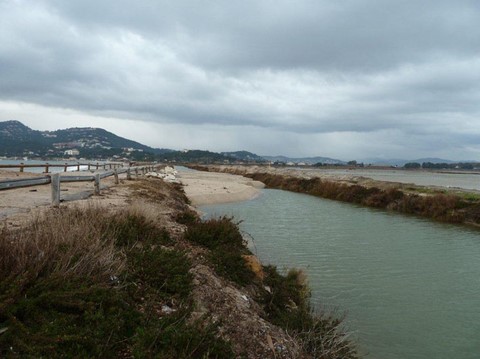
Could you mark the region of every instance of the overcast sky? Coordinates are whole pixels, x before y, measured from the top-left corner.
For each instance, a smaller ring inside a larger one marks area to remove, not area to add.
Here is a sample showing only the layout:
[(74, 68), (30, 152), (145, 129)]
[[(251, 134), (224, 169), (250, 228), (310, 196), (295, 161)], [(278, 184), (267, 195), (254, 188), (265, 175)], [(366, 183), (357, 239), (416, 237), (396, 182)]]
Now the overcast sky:
[(263, 155), (326, 156), (342, 159), (442, 157), (448, 159), (480, 159), (480, 1), (476, 0), (342, 0), (244, 0), (240, 1), (78, 0), (0, 0), (0, 121), (14, 119), (40, 130), (87, 126), (104, 128), (117, 134), (155, 147), (205, 149), (216, 151), (247, 150)]

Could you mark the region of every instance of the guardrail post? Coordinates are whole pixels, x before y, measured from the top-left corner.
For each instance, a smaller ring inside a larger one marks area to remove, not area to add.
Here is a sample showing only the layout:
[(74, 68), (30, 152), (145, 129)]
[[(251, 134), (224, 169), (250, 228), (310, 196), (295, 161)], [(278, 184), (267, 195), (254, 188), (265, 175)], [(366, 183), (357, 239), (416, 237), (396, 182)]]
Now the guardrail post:
[(92, 164), (88, 163), (88, 171), (90, 171), (91, 165)]
[(99, 167), (99, 163), (97, 161), (96, 165), (96, 169), (97, 171)]
[(131, 180), (132, 179), (131, 176), (131, 172), (130, 168), (127, 168), (127, 180)]
[(119, 184), (119, 178), (117, 169), (115, 167), (114, 172), (115, 184)]
[(51, 177), (52, 205), (52, 206), (57, 207), (60, 205), (60, 175), (58, 174), (53, 174)]
[(67, 172), (67, 169), (68, 165), (69, 164), (65, 163), (64, 168), (64, 172)]
[(24, 172), (24, 163), (22, 163), (24, 162), (20, 163), (20, 172)]
[(100, 195), (100, 174), (96, 174), (94, 178), (94, 194), (96, 195)]
[(49, 173), (49, 165), (50, 164), (46, 163), (45, 168), (45, 173)]
[(77, 171), (80, 171), (80, 163), (77, 163)]

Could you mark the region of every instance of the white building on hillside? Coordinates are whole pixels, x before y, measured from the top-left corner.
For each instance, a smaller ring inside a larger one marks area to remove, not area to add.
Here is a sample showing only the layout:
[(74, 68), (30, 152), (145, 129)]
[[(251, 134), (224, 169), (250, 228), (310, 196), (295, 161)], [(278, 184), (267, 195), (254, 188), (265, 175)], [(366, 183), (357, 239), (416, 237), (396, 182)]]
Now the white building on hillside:
[(65, 156), (66, 155), (73, 156), (78, 156), (80, 154), (79, 150), (75, 149), (72, 149), (64, 151)]

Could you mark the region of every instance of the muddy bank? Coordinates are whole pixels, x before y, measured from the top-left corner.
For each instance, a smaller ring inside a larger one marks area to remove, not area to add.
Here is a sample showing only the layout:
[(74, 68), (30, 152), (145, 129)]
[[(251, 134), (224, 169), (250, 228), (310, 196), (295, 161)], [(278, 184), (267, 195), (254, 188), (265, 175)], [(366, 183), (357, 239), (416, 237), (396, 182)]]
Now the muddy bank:
[(376, 181), (365, 178), (357, 178), (347, 177), (343, 178), (309, 176), (302, 172), (288, 169), (274, 169), (257, 166), (198, 166), (193, 168), (204, 171), (230, 173), (244, 176), (263, 183), (269, 188), (273, 188), (308, 194), (324, 198), (357, 204), (365, 206), (420, 216), (443, 222), (480, 226), (480, 198), (478, 194), (461, 191), (451, 191), (441, 188), (433, 188), (396, 183)]

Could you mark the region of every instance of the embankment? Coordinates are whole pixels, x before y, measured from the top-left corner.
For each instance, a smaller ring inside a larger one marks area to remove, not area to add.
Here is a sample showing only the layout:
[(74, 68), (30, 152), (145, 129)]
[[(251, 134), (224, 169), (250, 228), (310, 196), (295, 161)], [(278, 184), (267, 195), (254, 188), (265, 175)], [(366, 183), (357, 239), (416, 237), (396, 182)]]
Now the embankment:
[(308, 194), (314, 196), (356, 204), (369, 207), (389, 210), (401, 213), (420, 216), (443, 222), (480, 226), (480, 200), (478, 195), (472, 195), (468, 193), (454, 194), (446, 190), (430, 190), (420, 186), (409, 186), (407, 191), (402, 185), (382, 185), (377, 180), (376, 185), (363, 185), (341, 180), (326, 179), (317, 177), (309, 178), (294, 176), (289, 174), (269, 173), (266, 168), (241, 166), (193, 166), (192, 168), (203, 171), (222, 172), (245, 176), (257, 181), (261, 181), (269, 188), (279, 189)]
[(354, 346), (338, 319), (322, 312), (313, 316), (310, 301), (310, 292), (301, 271), (293, 270), (282, 276), (273, 266), (262, 266), (249, 251), (236, 224), (226, 217), (202, 222), (190, 206), (181, 186), (164, 182), (158, 178), (125, 182), (111, 189), (103, 196), (78, 203), (63, 204), (57, 209), (47, 209), (29, 222), (17, 228), (8, 223), (0, 230), (0, 357), (82, 357), (101, 358), (110, 357), (133, 358), (307, 358), (319, 357), (327, 359), (357, 358)]

